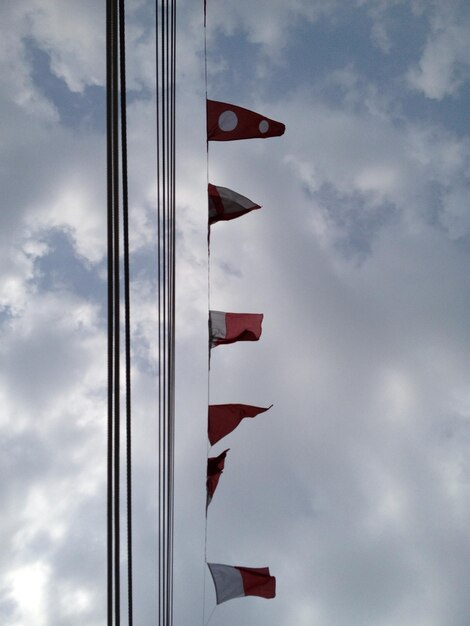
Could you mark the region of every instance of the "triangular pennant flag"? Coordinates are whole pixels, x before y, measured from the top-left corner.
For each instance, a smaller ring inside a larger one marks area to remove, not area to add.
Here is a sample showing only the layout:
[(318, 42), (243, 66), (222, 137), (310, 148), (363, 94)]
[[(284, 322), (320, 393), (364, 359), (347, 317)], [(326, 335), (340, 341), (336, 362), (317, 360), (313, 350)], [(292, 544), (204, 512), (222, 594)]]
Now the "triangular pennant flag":
[(239, 313), (234, 313), (215, 311), (209, 311), (209, 325), (210, 347), (214, 347), (223, 344), (228, 344), (240, 341), (257, 341), (261, 337), (263, 314)]
[(276, 594), (276, 581), (275, 577), (271, 576), (268, 567), (258, 568), (251, 568), (212, 563), (208, 563), (209, 568), (214, 582), (217, 604), (236, 598), (248, 596), (256, 596), (268, 599), (274, 598)]
[(227, 188), (213, 185), (209, 183), (208, 188), (209, 224), (213, 224), (219, 221), (230, 220), (241, 216), (253, 210), (261, 208), (262, 207), (244, 196)]
[(283, 135), (285, 129), (285, 125), (244, 108), (232, 104), (211, 100), (207, 100), (207, 139), (211, 141), (225, 141), (256, 138), (265, 138)]
[(229, 450), (228, 448), (218, 456), (208, 458), (207, 471), (207, 480), (206, 484), (207, 488), (207, 499), (206, 508), (208, 507), (211, 501), (217, 487), (220, 477), (224, 469), (226, 455)]
[(252, 418), (261, 413), (269, 410), (272, 406), (264, 408), (260, 407), (242, 404), (222, 404), (218, 405), (209, 405), (208, 410), (208, 435), (211, 445), (213, 445), (236, 428), (243, 419), (248, 417)]

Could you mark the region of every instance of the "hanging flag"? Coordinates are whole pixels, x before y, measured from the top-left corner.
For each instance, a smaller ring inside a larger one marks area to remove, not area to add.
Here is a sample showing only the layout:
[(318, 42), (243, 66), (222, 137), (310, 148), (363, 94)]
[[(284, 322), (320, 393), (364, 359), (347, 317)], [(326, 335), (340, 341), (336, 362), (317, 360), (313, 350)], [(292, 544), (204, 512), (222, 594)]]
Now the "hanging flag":
[(247, 596), (257, 596), (268, 599), (275, 597), (275, 593), (276, 581), (275, 577), (271, 576), (268, 567), (258, 568), (251, 568), (236, 566), (231, 566), (222, 564), (208, 563), (209, 568), (213, 579), (216, 592), (217, 605), (231, 599)]
[(210, 348), (223, 344), (228, 344), (240, 341), (255, 341), (259, 340), (262, 331), (261, 326), (263, 318), (263, 314), (240, 313), (235, 313), (215, 311), (209, 311), (209, 326)]
[(207, 471), (207, 480), (206, 484), (207, 488), (207, 497), (206, 508), (208, 507), (211, 501), (217, 487), (220, 477), (224, 469), (226, 455), (229, 449), (227, 449), (218, 456), (208, 458)]
[(222, 404), (218, 405), (209, 405), (208, 410), (208, 438), (212, 446), (225, 436), (234, 430), (242, 420), (247, 417), (252, 418), (263, 412), (268, 411), (273, 405), (266, 408), (241, 404)]
[(270, 119), (250, 110), (232, 104), (211, 100), (207, 100), (207, 137), (208, 141), (224, 141), (257, 138), (265, 138), (283, 135), (285, 131), (285, 125), (279, 122)]
[(209, 183), (208, 188), (209, 222), (210, 225), (220, 221), (233, 219), (241, 216), (255, 209), (261, 208), (261, 206), (253, 202), (244, 196), (224, 187), (213, 185)]

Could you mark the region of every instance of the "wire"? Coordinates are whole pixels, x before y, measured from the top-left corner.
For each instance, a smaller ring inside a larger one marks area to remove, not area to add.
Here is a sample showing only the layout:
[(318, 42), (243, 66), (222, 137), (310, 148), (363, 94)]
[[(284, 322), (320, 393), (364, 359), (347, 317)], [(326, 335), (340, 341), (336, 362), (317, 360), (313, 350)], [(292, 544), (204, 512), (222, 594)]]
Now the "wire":
[[(121, 446), (120, 389), (120, 289), (119, 154), (119, 105), (120, 101), (121, 136), (123, 228), (125, 372), (127, 527), (127, 573), (128, 625), (133, 625), (132, 487), (131, 338), (128, 173), (125, 28), (125, 0), (106, 0), (107, 171), (108, 367), (107, 482), (107, 606), (108, 626), (119, 626), (121, 617), (120, 574), (120, 474)], [(176, 142), (176, 0), (163, 0), (156, 10), (156, 165), (157, 257), (158, 390), (158, 621), (160, 626), (171, 626), (173, 619), (174, 456), (175, 434), (175, 270)]]
[(169, 563), (168, 600), (169, 610), (168, 623), (173, 624), (173, 563), (174, 493), (174, 459), (175, 437), (175, 307), (175, 237), (176, 171), (176, 73), (176, 0), (172, 0), (170, 12), (170, 72), (169, 76), (170, 86), (169, 109), (170, 120), (169, 129), (169, 144), (170, 148), (169, 161), (169, 209), (170, 213), (169, 226), (169, 255), (170, 259), (169, 304), (169, 324), (170, 328), (169, 345), (169, 377), (170, 381), (169, 388), (169, 515), (168, 522), (170, 531), (168, 542)]
[(107, 0), (106, 22), (107, 116), (107, 209), (108, 283), (107, 287), (108, 299), (108, 403), (107, 462), (107, 617), (109, 626), (113, 624), (113, 613), (116, 626), (120, 624), (120, 501), (119, 497), (120, 445), (120, 336), (119, 287), (120, 278), (119, 269), (119, 171), (118, 84), (118, 9), (116, 0)]
[(159, 626), (167, 626), (173, 623), (173, 542), (174, 508), (175, 369), (175, 171), (176, 131), (175, 127), (176, 77), (176, 0), (162, 0), (156, 12), (156, 88), (157, 196), (156, 200), (158, 249), (157, 254), (158, 390), (158, 437), (159, 459), (158, 496), (158, 597)]
[(158, 487), (157, 491), (158, 501), (158, 550), (157, 554), (158, 572), (158, 625), (162, 626), (162, 594), (161, 571), (163, 559), (162, 548), (162, 520), (163, 468), (161, 456), (163, 443), (162, 432), (163, 415), (162, 410), (162, 379), (163, 375), (162, 360), (162, 318), (161, 269), (161, 239), (162, 209), (160, 187), (161, 166), (160, 168), (161, 157), (160, 148), (161, 144), (160, 129), (161, 120), (160, 107), (160, 76), (159, 29), (159, 15), (157, 6), (155, 17), (155, 25), (156, 41), (155, 50), (156, 84), (156, 199), (157, 221), (157, 314), (158, 358), (157, 372), (158, 384), (158, 449), (159, 453), (158, 466)]
[(121, 441), (120, 390), (120, 334), (121, 330), (120, 309), (120, 236), (119, 211), (120, 196), (119, 173), (119, 92), (121, 96), (121, 152), (123, 172), (122, 181), (125, 279), (124, 289), (125, 299), (126, 397), (126, 441), (127, 507), (128, 589), (129, 625), (132, 626), (132, 573), (131, 462), (130, 327), (128, 194), (127, 157), (127, 126), (125, 60), (125, 11), (124, 0), (106, 0), (106, 77), (107, 101), (106, 107), (107, 123), (107, 247), (108, 339), (108, 415), (107, 438), (107, 626), (119, 626), (121, 621), (120, 576), (121, 572), (120, 543), (120, 445)]
[(114, 552), (113, 533), (113, 396), (114, 373), (113, 344), (114, 333), (113, 328), (114, 291), (113, 286), (114, 271), (113, 264), (114, 259), (113, 244), (113, 169), (112, 100), (113, 84), (112, 80), (113, 28), (114, 11), (113, 0), (107, 0), (106, 7), (106, 96), (107, 140), (107, 327), (108, 331), (107, 344), (107, 374), (108, 380), (107, 417), (107, 622), (108, 626), (112, 626), (113, 620), (113, 556)]
[(118, 58), (118, 6), (116, 0), (113, 1), (112, 70), (112, 132), (113, 144), (112, 148), (113, 170), (113, 237), (114, 305), (113, 309), (114, 321), (114, 389), (114, 409), (113, 413), (114, 429), (114, 465), (113, 470), (114, 490), (114, 605), (116, 626), (120, 625), (120, 297), (119, 222), (119, 121), (118, 113), (119, 107)]
[(131, 410), (132, 406), (131, 397), (131, 334), (130, 311), (130, 273), (129, 250), (129, 212), (128, 189), (127, 128), (126, 44), (125, 35), (125, 0), (119, 0), (119, 57), (120, 79), (121, 113), (121, 139), (122, 173), (123, 230), (124, 291), (125, 327), (125, 389), (126, 411), (126, 491), (127, 509), (126, 513), (127, 527), (127, 588), (128, 626), (133, 626), (133, 557), (132, 518), (132, 417)]

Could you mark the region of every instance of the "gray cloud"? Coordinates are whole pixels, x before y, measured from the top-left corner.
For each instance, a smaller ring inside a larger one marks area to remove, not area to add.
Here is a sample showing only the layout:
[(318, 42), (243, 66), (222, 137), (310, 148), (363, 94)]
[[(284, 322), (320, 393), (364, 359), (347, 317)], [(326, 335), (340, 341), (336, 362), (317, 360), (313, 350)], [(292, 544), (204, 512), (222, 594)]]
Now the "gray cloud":
[[(278, 597), (269, 603), (252, 597), (219, 606), (210, 624), (268, 623), (385, 626), (461, 626), (468, 614), (466, 530), (470, 513), (468, 505), (468, 223), (464, 206), (468, 181), (468, 139), (439, 122), (407, 119), (397, 82), (389, 82), (385, 98), (377, 77), (370, 78), (359, 54), (330, 79), (342, 89), (326, 93), (324, 75), (306, 85), (301, 72), (317, 67), (306, 37), (303, 68), (283, 65), (282, 57), (302, 23), (307, 32), (319, 19), (333, 27), (342, 3), (261, 3), (256, 20), (248, 4), (210, 4), (210, 47), (221, 32), (259, 49), (250, 69), (280, 81), (277, 99), (264, 96), (262, 87), (244, 95), (242, 103), (288, 124), (284, 138), (210, 146), (210, 179), (255, 199), (264, 209), (230, 223), (214, 225), (211, 240), (211, 306), (217, 310), (265, 312), (262, 341), (214, 348), (211, 361), (210, 401), (275, 405), (269, 412), (243, 424), (218, 445), (230, 448), (224, 473), (208, 513), (207, 554), (210, 560), (250, 566), (269, 565), (278, 579)], [(2, 173), (2, 307), (2, 366), (0, 377), (3, 482), (0, 491), (4, 511), (0, 525), (7, 543), (0, 562), (0, 614), (6, 626), (67, 626), (81, 622), (96, 626), (104, 623), (105, 356), (103, 304), (104, 206), (104, 138), (100, 127), (65, 126), (59, 107), (68, 106), (43, 90), (23, 43), (29, 36), (50, 60), (50, 70), (73, 95), (103, 83), (101, 11), (89, 3), (64, 16), (62, 4), (40, 2), (3, 7), (4, 22), (14, 34), (1, 48), (3, 95), (1, 111), (10, 120), (1, 139), (7, 167)], [(177, 358), (175, 624), (201, 620), (205, 592), (206, 620), (215, 604), (212, 583), (204, 573), (204, 526), (207, 388), (207, 284), (204, 109), (200, 7), (188, 3), (180, 8), (177, 266)], [(153, 253), (155, 245), (152, 80), (150, 9), (142, 1), (130, 9), (130, 132), (133, 275), (136, 621), (150, 624), (155, 611), (157, 437), (155, 315)], [(393, 30), (387, 20), (395, 3), (365, 3), (378, 24), (372, 36), (393, 55)], [(233, 95), (223, 72), (210, 74), (221, 92)], [(296, 86), (280, 99), (285, 71)], [(230, 67), (231, 54), (219, 49), (221, 67)], [(439, 37), (431, 22), (428, 42)]]

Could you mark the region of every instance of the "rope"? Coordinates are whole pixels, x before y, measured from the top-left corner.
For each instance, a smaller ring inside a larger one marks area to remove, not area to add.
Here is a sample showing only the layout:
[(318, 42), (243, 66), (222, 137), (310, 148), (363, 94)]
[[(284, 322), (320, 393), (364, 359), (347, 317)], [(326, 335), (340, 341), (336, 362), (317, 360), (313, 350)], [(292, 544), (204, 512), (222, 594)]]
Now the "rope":
[(164, 442), (163, 459), (165, 470), (164, 499), (163, 507), (164, 539), (163, 553), (164, 555), (163, 574), (164, 620), (165, 626), (168, 622), (168, 579), (169, 575), (168, 564), (168, 487), (169, 483), (168, 470), (168, 387), (168, 346), (167, 342), (168, 338), (168, 291), (167, 276), (169, 267), (168, 262), (168, 168), (168, 77), (167, 73), (168, 59), (168, 29), (167, 2), (163, 1), (161, 7), (162, 36), (161, 40), (162, 48), (161, 61), (162, 65), (161, 69), (163, 82), (162, 97), (162, 114), (163, 122), (162, 135), (163, 147), (162, 154), (162, 189), (165, 217), (163, 224), (163, 237), (164, 241), (163, 248), (163, 319), (164, 325), (163, 342), (164, 366), (163, 412), (164, 416), (163, 431)]
[(169, 398), (169, 436), (170, 440), (169, 451), (169, 521), (170, 535), (168, 545), (170, 567), (168, 600), (169, 608), (168, 624), (173, 624), (173, 563), (174, 553), (173, 546), (174, 510), (174, 459), (175, 437), (175, 252), (175, 226), (176, 192), (175, 184), (176, 168), (176, 59), (176, 0), (172, 0), (170, 18), (171, 55), (170, 60), (170, 102), (169, 106), (170, 120), (169, 130), (170, 156), (169, 162), (170, 224), (169, 236), (170, 242), (170, 294), (169, 305), (170, 309), (169, 364), (170, 391)]
[(118, 115), (119, 103), (118, 94), (119, 90), (118, 83), (118, 8), (116, 0), (113, 1), (113, 14), (112, 63), (112, 132), (113, 144), (112, 148), (113, 170), (113, 237), (114, 303), (113, 311), (114, 319), (114, 408), (113, 414), (114, 428), (114, 521), (114, 590), (115, 620), (116, 626), (120, 625), (120, 274), (119, 251), (119, 137)]
[(132, 508), (132, 434), (131, 429), (132, 423), (131, 406), (131, 335), (130, 312), (130, 274), (129, 251), (129, 217), (127, 139), (127, 110), (126, 87), (126, 54), (125, 25), (125, 0), (119, 0), (119, 50), (120, 72), (121, 122), (122, 184), (123, 208), (123, 240), (124, 262), (124, 298), (125, 320), (125, 389), (126, 411), (126, 492), (127, 508), (126, 512), (127, 528), (127, 588), (128, 610), (128, 626), (133, 626), (133, 571)]
[(107, 0), (106, 45), (107, 90), (107, 203), (108, 287), (108, 419), (107, 464), (107, 609), (109, 626), (113, 623), (113, 607), (116, 625), (120, 623), (120, 587), (119, 498), (119, 457), (120, 435), (120, 382), (119, 335), (120, 331), (119, 302), (119, 181), (118, 170), (119, 166), (118, 103), (118, 77), (117, 70), (118, 48), (118, 14), (116, 0)]
[(208, 626), (209, 622), (210, 622), (217, 607), (217, 605), (216, 604), (213, 608), (211, 613), (207, 621), (204, 625), (204, 626)]
[[(107, 133), (107, 179), (108, 357), (107, 489), (107, 626), (120, 626), (120, 590), (120, 443), (120, 238), (119, 205), (119, 80), (120, 84), (123, 227), (125, 370), (127, 565), (128, 625), (133, 626), (132, 486), (131, 347), (129, 228), (125, 29), (125, 0), (106, 0)], [(173, 619), (173, 573), (175, 390), (175, 236), (176, 70), (176, 0), (163, 0), (156, 10), (156, 68), (157, 238), (158, 406), (158, 437), (159, 459), (158, 484), (158, 621), (160, 626), (171, 626)]]
[(167, 295), (166, 286), (167, 264), (167, 199), (166, 195), (167, 157), (167, 142), (166, 125), (167, 121), (166, 98), (166, 37), (165, 0), (161, 4), (161, 44), (160, 67), (162, 84), (161, 103), (162, 118), (161, 137), (162, 144), (161, 151), (161, 167), (162, 175), (160, 183), (161, 187), (163, 213), (162, 230), (162, 262), (161, 266), (162, 272), (162, 328), (161, 345), (163, 365), (162, 394), (161, 400), (163, 420), (161, 424), (162, 432), (161, 467), (163, 482), (162, 486), (161, 519), (162, 528), (160, 532), (162, 544), (162, 561), (160, 574), (162, 602), (161, 611), (162, 626), (167, 626), (167, 582), (168, 578), (167, 563), (167, 489), (168, 483), (167, 470), (168, 466), (167, 455), (167, 360)]
[(107, 407), (107, 542), (107, 622), (108, 626), (112, 626), (113, 620), (113, 515), (113, 386), (114, 379), (113, 368), (113, 340), (114, 336), (113, 325), (114, 294), (113, 283), (114, 270), (113, 265), (114, 258), (113, 247), (113, 178), (114, 174), (113, 153), (112, 118), (112, 93), (113, 89), (112, 74), (113, 63), (112, 55), (114, 8), (112, 0), (107, 0), (106, 7), (106, 87), (107, 149), (107, 327), (108, 331), (107, 344), (107, 386), (108, 390)]
[(161, 535), (162, 531), (162, 497), (164, 480), (163, 479), (163, 465), (161, 461), (162, 448), (163, 444), (162, 431), (163, 416), (161, 399), (162, 395), (162, 378), (163, 374), (162, 363), (162, 318), (161, 271), (161, 243), (162, 235), (161, 231), (162, 213), (160, 186), (160, 161), (160, 149), (161, 145), (160, 128), (160, 94), (159, 90), (160, 84), (159, 35), (159, 21), (157, 8), (155, 19), (156, 44), (155, 48), (156, 54), (156, 148), (156, 178), (157, 182), (156, 197), (157, 221), (157, 307), (158, 361), (157, 369), (158, 387), (158, 440), (159, 460), (158, 483), (158, 532), (159, 530), (157, 561), (158, 565), (158, 624), (162, 626), (162, 596), (161, 569), (163, 560)]
[(158, 361), (158, 422), (159, 469), (158, 486), (158, 522), (159, 528), (158, 551), (158, 580), (159, 626), (168, 626), (172, 624), (173, 616), (173, 538), (174, 516), (174, 466), (175, 350), (175, 94), (176, 72), (176, 0), (163, 0), (156, 13), (156, 105), (157, 177), (157, 229), (158, 249), (157, 253)]
[(125, 58), (125, 0), (106, 0), (106, 17), (107, 159), (107, 236), (108, 349), (108, 414), (107, 437), (107, 626), (119, 626), (121, 621), (120, 544), (120, 446), (121, 442), (120, 353), (120, 240), (119, 207), (120, 198), (119, 175), (119, 87), (121, 99), (121, 138), (124, 258), (125, 334), (126, 370), (126, 450), (128, 585), (128, 622), (132, 626), (132, 527), (131, 456), (131, 390), (130, 367), (130, 303), (127, 151), (127, 124)]

